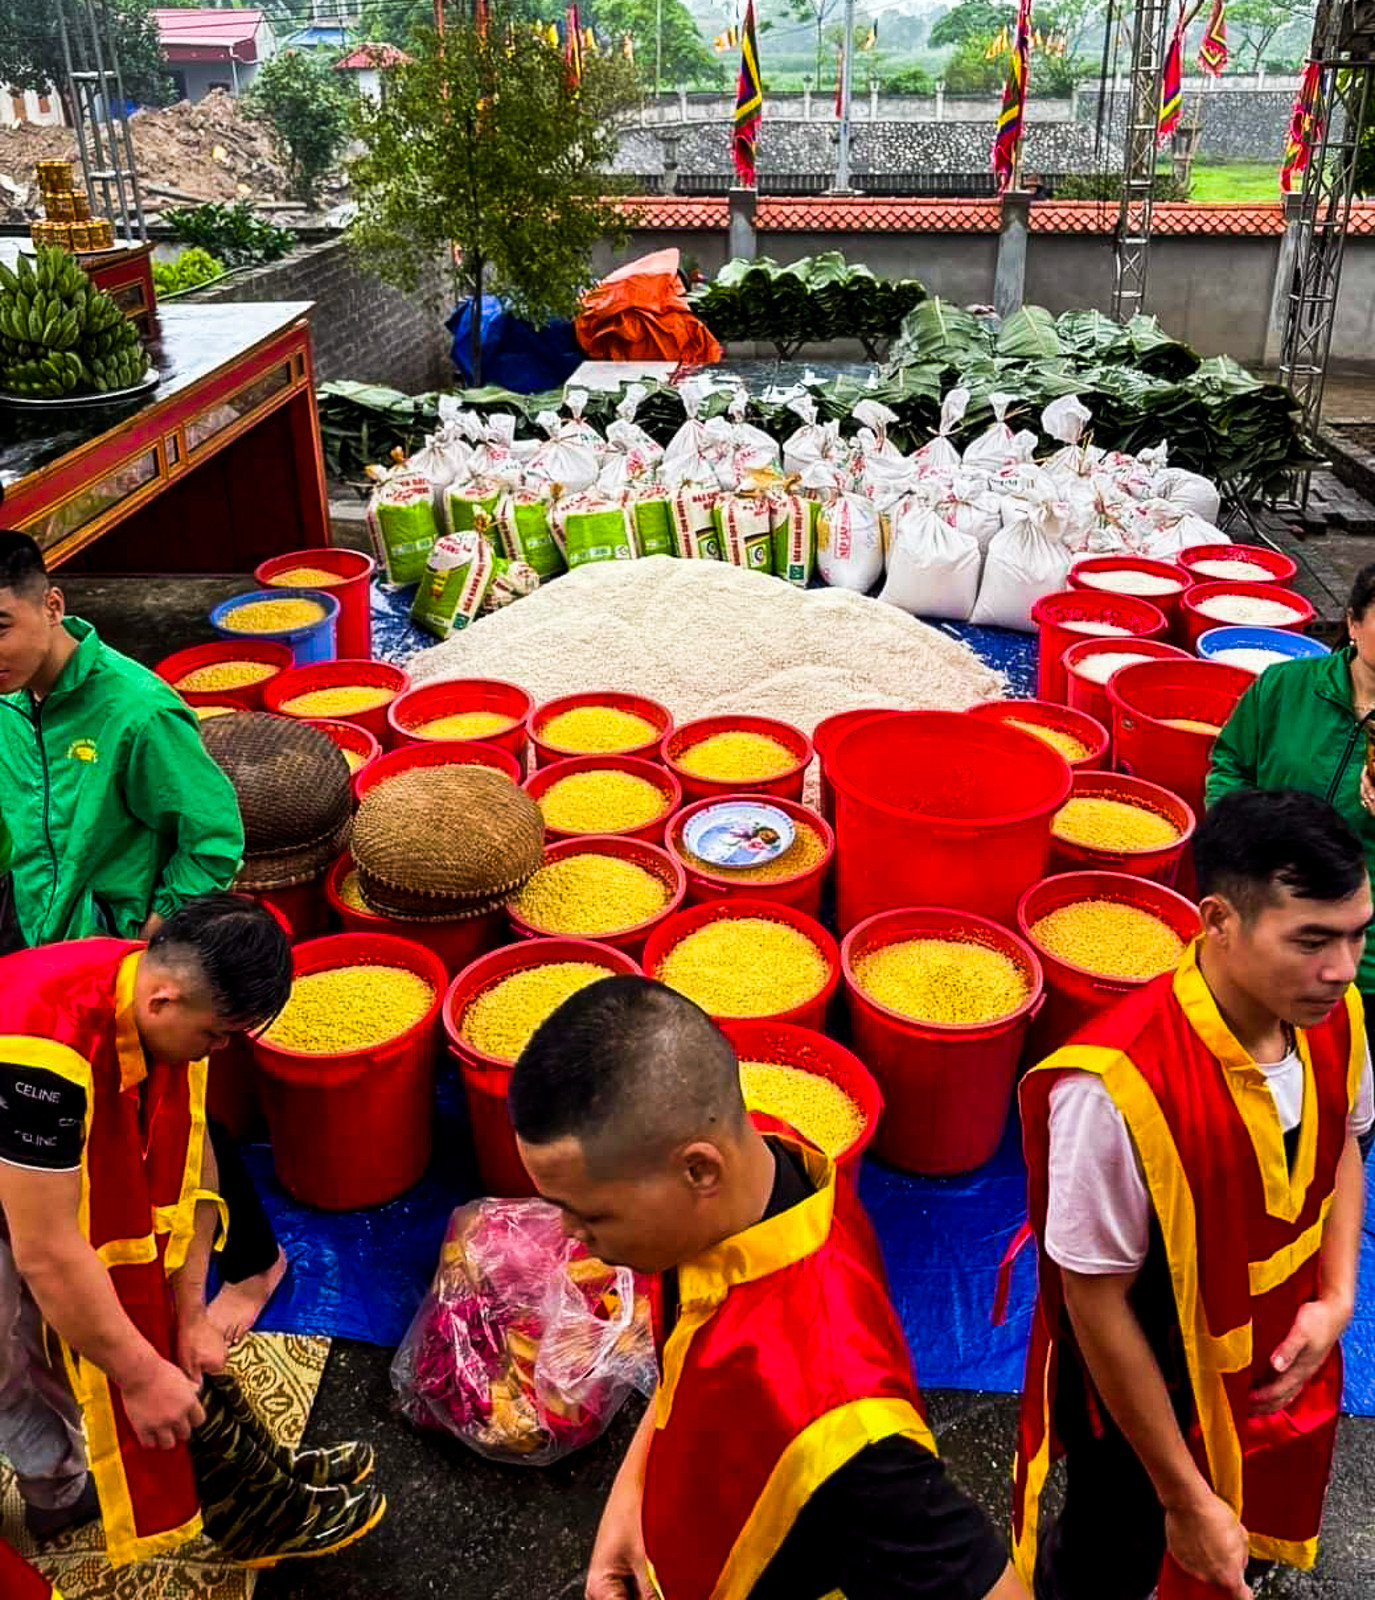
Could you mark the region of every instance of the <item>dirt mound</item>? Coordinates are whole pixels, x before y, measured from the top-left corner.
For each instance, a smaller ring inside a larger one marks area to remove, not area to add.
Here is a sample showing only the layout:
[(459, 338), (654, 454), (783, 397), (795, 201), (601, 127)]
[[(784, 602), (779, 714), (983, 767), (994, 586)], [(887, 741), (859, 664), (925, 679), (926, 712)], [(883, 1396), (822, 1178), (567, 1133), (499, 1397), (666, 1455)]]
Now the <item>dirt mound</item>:
[[(199, 201), (230, 201), (242, 197), (259, 201), (287, 198), (287, 177), (274, 153), (267, 127), (243, 115), (238, 102), (224, 90), (214, 90), (196, 105), (185, 101), (160, 110), (138, 111), (130, 121), (136, 164), (147, 210), (156, 210), (179, 202), (161, 191), (171, 190)], [(28, 220), (42, 215), (33, 169), (39, 160), (76, 156), (75, 136), (69, 128), (24, 125), (0, 130), (0, 221)]]

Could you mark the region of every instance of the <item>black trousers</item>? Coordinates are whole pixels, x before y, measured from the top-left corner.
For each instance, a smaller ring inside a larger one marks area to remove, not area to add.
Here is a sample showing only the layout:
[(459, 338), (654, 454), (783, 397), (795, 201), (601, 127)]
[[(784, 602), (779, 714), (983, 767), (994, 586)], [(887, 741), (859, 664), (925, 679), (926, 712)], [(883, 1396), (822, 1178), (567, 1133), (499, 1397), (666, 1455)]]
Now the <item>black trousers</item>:
[(235, 1141), (223, 1125), (210, 1117), (208, 1127), (219, 1175), (219, 1192), (228, 1209), (230, 1220), (224, 1247), (217, 1257), (219, 1275), (224, 1282), (236, 1284), (267, 1271), (278, 1258), (278, 1242)]

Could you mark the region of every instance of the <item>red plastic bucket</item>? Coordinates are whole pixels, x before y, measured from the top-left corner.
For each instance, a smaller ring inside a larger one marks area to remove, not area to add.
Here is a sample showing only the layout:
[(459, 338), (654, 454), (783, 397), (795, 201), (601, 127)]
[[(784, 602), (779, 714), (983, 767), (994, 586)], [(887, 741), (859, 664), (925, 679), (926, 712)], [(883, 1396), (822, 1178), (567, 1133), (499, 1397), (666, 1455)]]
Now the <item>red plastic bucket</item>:
[[(603, 827), (596, 830), (599, 835), (642, 839), (655, 844), (663, 844), (666, 823), (682, 802), (682, 790), (676, 776), (663, 765), (638, 758), (607, 755), (570, 758), (536, 770), (524, 783), (525, 792), (537, 802), (555, 784), (576, 773), (609, 770), (627, 773), (657, 787), (664, 796), (664, 811), (642, 827), (620, 830)], [(554, 827), (546, 821), (546, 835), (549, 840), (588, 837)]]
[(307, 881), (280, 889), (245, 891), (272, 913), (286, 930), (293, 943), (312, 938), (327, 931), (327, 904), (321, 892), (325, 873), (321, 873)]
[[(291, 710), (289, 702), (307, 693), (354, 687), (365, 687), (388, 691), (393, 700), (409, 687), (409, 676), (401, 668), (379, 661), (340, 659), (292, 669), (275, 678), (264, 695), (264, 710), (285, 716), (311, 721), (321, 717), (321, 712)], [(385, 749), (394, 742), (387, 718), (391, 700), (365, 710), (327, 714), (327, 720), (351, 723), (369, 732)]]
[(519, 765), (510, 753), (488, 744), (458, 741), (450, 742), (435, 741), (403, 746), (384, 753), (354, 776), (354, 800), (360, 804), (365, 796), (379, 785), (404, 772), (417, 768), (452, 765), (478, 765), (498, 771), (519, 786), (521, 778)]
[[(262, 710), (265, 687), (279, 674), (291, 668), (293, 657), (289, 646), (271, 641), (253, 641), (246, 638), (241, 641), (222, 640), (185, 649), (166, 656), (153, 670), (190, 705), (233, 704), (243, 709)], [(221, 664), (230, 661), (251, 661), (270, 666), (273, 670), (270, 676), (233, 690), (181, 690), (177, 682), (199, 668)]]
[(382, 750), (380, 742), (369, 730), (355, 723), (330, 719), (307, 719), (311, 725), (326, 733), (345, 754), (359, 758), (356, 764), (351, 762), (351, 771), (354, 779), (380, 757)]
[(383, 933), (407, 939), (430, 950), (440, 959), (450, 979), (480, 955), (503, 944), (508, 932), (505, 912), (499, 911), (468, 919), (428, 922), (392, 918), (347, 904), (342, 898), (342, 885), (354, 866), (352, 856), (346, 852), (335, 861), (324, 879), (324, 898), (334, 921), (345, 932)]
[(834, 714), (819, 721), (814, 728), (811, 736), (819, 774), (819, 795), (818, 808), (823, 819), (830, 825), (834, 826), (834, 793), (829, 774), (829, 767), (835, 747), (841, 737), (852, 727), (872, 718), (890, 714), (888, 709), (855, 709)]
[[(1196, 584), (1185, 593), (1181, 620), (1182, 640), (1193, 651), (1200, 634), (1220, 626), (1239, 625), (1263, 626), (1286, 632), (1303, 633), (1317, 614), (1310, 603), (1295, 591), (1277, 586), (1254, 583), (1215, 582)], [(1251, 623), (1208, 614), (1201, 609), (1202, 605), (1230, 596), (1245, 600), (1265, 600), (1279, 603), (1295, 614), (1290, 621), (1268, 621)]]
[[(659, 702), (644, 696), (607, 691), (568, 695), (546, 702), (530, 715), (530, 732), (536, 768), (576, 756), (599, 753), (625, 755), (653, 761), (662, 760), (661, 747), (663, 741), (673, 730), (673, 719), (668, 709)], [(541, 731), (545, 725), (564, 713), (586, 707), (600, 707), (622, 711), (639, 717), (650, 723), (655, 730), (652, 736), (633, 747), (611, 752), (592, 752), (562, 747), (543, 737)]]
[[(208, 1059), (206, 1109), (237, 1141), (248, 1137), (262, 1122), (262, 1112), (251, 1041), (245, 1033), (234, 1033), (223, 1048), (212, 1053)], [(291, 926), (274, 905), (267, 904), (266, 908), (291, 941)]]
[[(1176, 557), (1177, 564), (1188, 573), (1190, 585), (1220, 581), (1236, 584), (1289, 585), (1297, 574), (1297, 563), (1288, 556), (1263, 546), (1242, 544), (1225, 545), (1216, 543), (1186, 547)], [(1243, 561), (1261, 570), (1255, 578), (1239, 577), (1220, 579), (1210, 574), (1196, 572), (1197, 564), (1212, 561)]]
[[(984, 1164), (997, 1149), (1006, 1124), (1026, 1030), (1041, 1001), (1044, 974), (1035, 953), (1020, 937), (983, 917), (932, 907), (897, 909), (868, 918), (846, 934), (841, 951), (854, 1048), (873, 1073), (884, 1095), (885, 1111), (873, 1154), (902, 1170), (933, 1175), (965, 1172)], [(1019, 968), (1027, 984), (1027, 998), (1013, 1013), (987, 1022), (960, 1026), (920, 1022), (874, 1000), (860, 986), (855, 969), (864, 956), (887, 945), (918, 938), (974, 942), (1003, 954)]]
[(284, 1187), (300, 1201), (328, 1210), (350, 1210), (380, 1204), (412, 1187), (424, 1173), (430, 1156), (438, 1024), (447, 981), (442, 964), (433, 953), (405, 939), (370, 933), (344, 933), (309, 941), (293, 949), (293, 974), (298, 977), (340, 967), (379, 965), (403, 968), (420, 976), (433, 987), (433, 998), (424, 1016), (399, 1036), (382, 1045), (337, 1056), (316, 1055), (284, 1049), (257, 1037), (252, 1043), (270, 1129), (275, 1170)]
[[(732, 920), (760, 919), (778, 922), (802, 934), (814, 944), (827, 963), (828, 975), (820, 990), (796, 1006), (750, 1019), (792, 1023), (824, 1033), (828, 1007), (841, 978), (839, 951), (835, 941), (819, 922), (790, 906), (768, 901), (731, 898), (688, 907), (658, 926), (647, 942), (644, 954), (644, 971), (654, 978), (663, 960), (681, 940), (714, 922)], [(717, 1022), (743, 1019), (714, 1016)]]
[(482, 1192), (493, 1197), (527, 1197), (536, 1192), (520, 1157), (507, 1110), (507, 1092), (513, 1063), (485, 1053), (464, 1039), (460, 1030), (468, 1007), (484, 991), (515, 972), (550, 963), (595, 961), (613, 975), (641, 976), (641, 967), (622, 951), (597, 942), (559, 938), (521, 941), (481, 956), (455, 977), (444, 999), (443, 1020), (450, 1053), (459, 1066), (467, 1101), (472, 1137)]
[(339, 581), (324, 587), (323, 591), (336, 596), (340, 607), (336, 625), (336, 643), (338, 656), (355, 659), (369, 659), (372, 653), (371, 606), (371, 582), (377, 565), (370, 555), (348, 548), (328, 546), (287, 553), (266, 560), (255, 569), (254, 576), (260, 586), (272, 588), (276, 576), (299, 567), (311, 567), (337, 575)]
[(1105, 977), (1063, 960), (1044, 949), (1030, 930), (1042, 917), (1066, 905), (1088, 900), (1104, 900), (1129, 905), (1159, 917), (1187, 944), (1200, 931), (1196, 907), (1179, 893), (1153, 880), (1116, 872), (1079, 871), (1049, 877), (1027, 890), (1017, 909), (1017, 925), (1044, 967), (1047, 1001), (1033, 1031), (1033, 1050), (1037, 1060), (1059, 1048), (1092, 1017), (1152, 980)]
[(970, 708), (967, 714), (1005, 725), (1025, 723), (1054, 730), (1074, 739), (1084, 747), (1087, 753), (1079, 758), (1064, 756), (1072, 770), (1097, 769), (1105, 765), (1111, 738), (1105, 725), (1092, 717), (1062, 704), (1039, 701), (1014, 699), (984, 702)]
[[(801, 801), (805, 770), (812, 757), (813, 747), (808, 737), (789, 724), (772, 718), (748, 716), (719, 716), (699, 719), (682, 725), (663, 741), (663, 761), (681, 784), (684, 797), (688, 801), (731, 794), (771, 795)], [(738, 778), (716, 780), (693, 775), (682, 767), (681, 758), (693, 747), (716, 734), (737, 731), (762, 735), (784, 746), (793, 756), (793, 763), (786, 771), (771, 779), (744, 781)]]
[(1075, 772), (1071, 797), (1108, 799), (1141, 806), (1162, 816), (1178, 830), (1178, 839), (1167, 845), (1151, 849), (1118, 851), (1078, 844), (1053, 833), (1051, 870), (1054, 874), (1082, 870), (1109, 870), (1149, 878), (1168, 885), (1174, 883), (1179, 864), (1196, 828), (1194, 811), (1176, 795), (1158, 785), (1123, 773), (1101, 772)]
[[(631, 863), (658, 878), (669, 896), (663, 907), (650, 918), (620, 931), (593, 935), (597, 942), (622, 950), (638, 961), (652, 931), (681, 907), (687, 886), (686, 876), (681, 865), (666, 849), (639, 839), (613, 835), (589, 835), (560, 841), (546, 847), (543, 859), (545, 865), (573, 856), (592, 855), (611, 857)], [(513, 900), (507, 904), (506, 912), (512, 933), (523, 939), (568, 936), (554, 930), (538, 927), (520, 914)]]
[(1215, 735), (1168, 725), (1173, 720), (1196, 721), (1221, 727), (1255, 678), (1243, 669), (1193, 659), (1182, 661), (1155, 661), (1124, 668), (1112, 678), (1108, 687), (1114, 714), (1114, 740), (1118, 769), (1162, 786), (1182, 799), (1198, 817), (1204, 809), (1204, 786)]
[[(416, 742), (475, 743), (491, 745), (510, 754), (518, 764), (518, 782), (524, 773), (528, 740), (528, 721), (533, 703), (531, 697), (518, 686), (497, 680), (462, 678), (422, 684), (399, 696), (388, 709), (392, 743), (399, 746)], [(418, 731), (424, 725), (445, 717), (477, 712), (488, 712), (513, 719), (510, 727), (484, 738), (459, 741), (437, 740)]]
[(842, 736), (833, 756), (832, 775), (837, 801), (837, 917), (843, 933), (878, 912), (935, 902), (1011, 925), (1020, 894), (1046, 872), (1052, 819), (1070, 792), (1071, 771), (1064, 759), (1036, 736), (964, 713), (920, 711), (899, 713), (852, 728)]
[(1060, 703), (1066, 699), (1066, 684), (1061, 659), (1066, 649), (1086, 637), (1098, 637), (1088, 630), (1094, 625), (1112, 626), (1128, 630), (1125, 634), (1109, 635), (1117, 639), (1159, 637), (1167, 631), (1167, 620), (1161, 609), (1146, 600), (1072, 589), (1040, 598), (1032, 608), (1031, 617), (1038, 627), (1038, 652), (1037, 699)]
[(1067, 685), (1067, 703), (1070, 709), (1084, 713), (1109, 731), (1109, 741), (1104, 765), (1111, 765), (1113, 754), (1111, 739), (1112, 709), (1105, 683), (1098, 683), (1082, 673), (1081, 665), (1095, 655), (1129, 653), (1153, 660), (1193, 660), (1190, 652), (1160, 640), (1139, 638), (1126, 641), (1115, 639), (1089, 639), (1069, 647), (1061, 658)]
[[(768, 801), (791, 818), (795, 825), (806, 825), (820, 837), (824, 848), (822, 858), (806, 869), (770, 879), (709, 868), (687, 852), (683, 842), (683, 828), (694, 814), (722, 802), (714, 797), (685, 806), (670, 819), (665, 835), (666, 846), (685, 871), (688, 904), (698, 904), (721, 898), (741, 897), (790, 905), (814, 918), (820, 916), (823, 892), (835, 852), (834, 832), (818, 813), (794, 801), (775, 798)], [(725, 797), (748, 800), (751, 796)]]
[[(1118, 554), (1086, 557), (1075, 562), (1069, 573), (1070, 588), (1100, 594), (1106, 593), (1142, 599), (1155, 606), (1164, 614), (1170, 632), (1175, 628), (1184, 591), (1195, 581), (1185, 569), (1172, 563), (1133, 556)], [(1138, 593), (1114, 589), (1107, 579), (1121, 571), (1140, 574), (1173, 586), (1156, 593)]]
[[(855, 1170), (878, 1129), (883, 1108), (882, 1096), (875, 1078), (854, 1053), (814, 1030), (772, 1021), (730, 1020), (719, 1023), (739, 1060), (784, 1066), (816, 1075), (836, 1085), (850, 1097), (864, 1117), (864, 1126), (854, 1140), (834, 1158), (840, 1171)], [(789, 1126), (784, 1118), (751, 1112), (756, 1124), (767, 1129), (778, 1125)]]

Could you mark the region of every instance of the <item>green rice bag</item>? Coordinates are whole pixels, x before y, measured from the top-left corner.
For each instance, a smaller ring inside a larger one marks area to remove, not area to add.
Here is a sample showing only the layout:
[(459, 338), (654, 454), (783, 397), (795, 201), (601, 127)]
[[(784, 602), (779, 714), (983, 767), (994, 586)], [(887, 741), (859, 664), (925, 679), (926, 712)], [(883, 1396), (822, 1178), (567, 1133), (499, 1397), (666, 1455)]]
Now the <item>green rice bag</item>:
[(373, 549), (385, 583), (398, 586), (416, 582), (424, 571), (427, 558), (439, 534), (432, 501), (432, 486), (427, 478), (413, 474), (398, 474), (380, 484), (369, 500), (366, 516)]
[(633, 512), (641, 556), (662, 555), (673, 556), (676, 552), (670, 492), (661, 486), (647, 486), (631, 494), (630, 503)]
[(476, 528), (490, 538), (493, 534), (493, 522), (502, 494), (502, 486), (488, 479), (464, 479), (450, 486), (444, 493), (444, 516), (447, 533), (454, 534)]
[(676, 552), (681, 558), (721, 560), (725, 558), (722, 537), (716, 514), (719, 490), (684, 483), (674, 494), (671, 504), (673, 518)]
[(751, 571), (767, 574), (773, 571), (773, 539), (769, 499), (762, 493), (739, 493), (723, 496), (717, 505), (717, 517), (721, 532), (725, 557), (728, 562)]
[(639, 555), (634, 514), (628, 506), (610, 502), (595, 493), (575, 497), (556, 506), (553, 516), (570, 570), (596, 562), (634, 559)]
[(434, 544), (411, 607), (411, 618), (419, 626), (441, 639), (467, 627), (478, 617), (495, 577), (495, 558), (486, 540), (475, 530), (469, 529), (461, 533), (441, 536)]
[(540, 578), (537, 572), (524, 561), (495, 556), (493, 560), (493, 579), (482, 604), (483, 613), (495, 611), (533, 592), (540, 584)]
[(806, 588), (814, 569), (817, 545), (817, 523), (822, 503), (794, 493), (775, 493), (770, 497), (774, 574), (799, 587)]
[(522, 489), (503, 496), (497, 512), (497, 520), (504, 549), (509, 559), (527, 564), (542, 581), (566, 571), (566, 564), (550, 524), (550, 499), (545, 495)]

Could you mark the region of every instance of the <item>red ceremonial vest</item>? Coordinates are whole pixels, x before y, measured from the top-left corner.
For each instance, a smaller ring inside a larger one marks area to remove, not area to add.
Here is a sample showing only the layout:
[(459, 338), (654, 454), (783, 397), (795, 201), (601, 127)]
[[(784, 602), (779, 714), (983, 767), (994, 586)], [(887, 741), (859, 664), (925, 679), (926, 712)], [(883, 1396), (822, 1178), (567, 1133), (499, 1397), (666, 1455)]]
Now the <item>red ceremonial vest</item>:
[[(149, 1343), (170, 1360), (174, 1345), (173, 1309), (166, 1279), (184, 1264), (194, 1228), (200, 1182), (205, 1134), (204, 1105), (207, 1062), (170, 1066), (146, 1062), (135, 1024), (132, 996), (142, 945), (102, 938), (34, 948), (0, 960), (0, 1060), (54, 1073), (83, 1087), (87, 1104), (80, 1212), (80, 1228), (106, 1268), (122, 1308)], [(95, 1365), (66, 1349), (67, 1371), (83, 1413), (91, 1475), (99, 1497), (110, 1563), (116, 1567), (174, 1549), (200, 1533), (199, 1503), (188, 1452), (141, 1449), (126, 1417), (119, 1392)]]
[(907, 1347), (888, 1296), (881, 1259), (866, 1216), (849, 1183), (837, 1184), (834, 1164), (806, 1146), (796, 1146), (816, 1191), (801, 1203), (738, 1234), (678, 1269), (679, 1316), (665, 1347), (643, 1498), (643, 1532), (653, 1580), (663, 1600), (745, 1600), (815, 1490), (870, 1443), (901, 1434), (936, 1452), (923, 1416)]
[(60, 1593), (54, 1588), (31, 1566), (20, 1555), (4, 1538), (0, 1535), (0, 1595), (5, 1600), (62, 1600)]
[(1062, 1452), (1052, 1424), (1061, 1341), (1071, 1341), (1058, 1268), (1043, 1249), (1048, 1197), (1049, 1092), (1066, 1071), (1088, 1071), (1100, 1077), (1131, 1132), (1162, 1235), (1186, 1366), (1192, 1417), (1186, 1436), (1202, 1474), (1247, 1528), (1252, 1555), (1305, 1568), (1313, 1566), (1340, 1405), (1342, 1370), (1338, 1348), (1286, 1411), (1252, 1417), (1249, 1392), (1274, 1378), (1269, 1358), (1290, 1330), (1298, 1309), (1317, 1295), (1319, 1252), (1364, 1063), (1364, 1019), (1354, 988), (1321, 1026), (1296, 1034), (1305, 1075), (1302, 1118), (1291, 1170), (1279, 1117), (1263, 1075), (1227, 1028), (1200, 971), (1194, 945), (1177, 968), (1087, 1025), (1070, 1043), (1026, 1075), (1021, 1096), (1030, 1214), (1039, 1249), (1039, 1296), (1033, 1322), (1014, 1476), (1014, 1560), (1028, 1584), (1034, 1567), (1040, 1494), (1051, 1462)]

